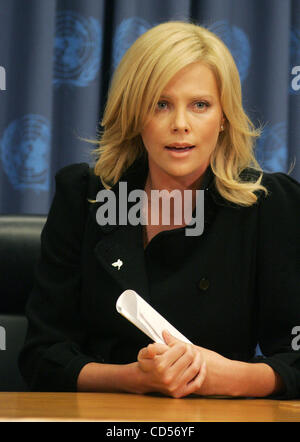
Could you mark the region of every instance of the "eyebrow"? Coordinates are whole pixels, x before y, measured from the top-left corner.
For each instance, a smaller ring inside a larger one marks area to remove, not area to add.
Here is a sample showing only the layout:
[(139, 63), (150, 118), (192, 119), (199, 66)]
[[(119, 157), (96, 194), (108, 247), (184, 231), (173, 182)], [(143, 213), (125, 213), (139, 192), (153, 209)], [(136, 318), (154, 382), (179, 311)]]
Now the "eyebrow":
[[(215, 98), (211, 95), (206, 93), (201, 93), (199, 94), (188, 97), (186, 97), (190, 100), (198, 100), (202, 98), (214, 99), (212, 98)], [(165, 94), (163, 94), (159, 97), (162, 98), (171, 99), (174, 98), (170, 96)]]

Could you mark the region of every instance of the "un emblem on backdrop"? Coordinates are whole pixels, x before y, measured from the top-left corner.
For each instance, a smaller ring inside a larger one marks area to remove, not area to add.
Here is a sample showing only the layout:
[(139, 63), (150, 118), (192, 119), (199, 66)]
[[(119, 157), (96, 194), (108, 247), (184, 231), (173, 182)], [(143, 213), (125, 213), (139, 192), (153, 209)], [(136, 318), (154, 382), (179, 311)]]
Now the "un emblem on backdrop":
[(256, 157), (262, 168), (267, 172), (286, 172), (288, 159), (288, 154), (286, 141), (287, 139), (287, 128), (285, 122), (280, 122), (264, 129), (261, 137), (258, 142), (257, 146), (257, 150)]
[(47, 119), (39, 115), (28, 114), (23, 117), (12, 122), (5, 130), (1, 142), (1, 158), (4, 169), (13, 187), (18, 190), (31, 189), (38, 191), (48, 191), (49, 187), (48, 162), (50, 147), (50, 124)]
[(66, 84), (81, 87), (87, 87), (96, 77), (100, 68), (102, 47), (102, 30), (99, 22), (93, 17), (86, 18), (72, 11), (60, 11), (56, 17), (56, 31), (54, 49), (54, 84), (59, 85)]
[(228, 21), (217, 21), (208, 28), (221, 38), (230, 51), (234, 59), (238, 69), (241, 80), (242, 83), (247, 76), (251, 61), (251, 47), (248, 36), (246, 34), (241, 28), (234, 26), (229, 25)]
[(116, 30), (113, 41), (113, 65), (115, 69), (125, 53), (129, 48), (137, 39), (140, 36), (152, 27), (147, 21), (139, 17), (132, 17), (122, 21)]

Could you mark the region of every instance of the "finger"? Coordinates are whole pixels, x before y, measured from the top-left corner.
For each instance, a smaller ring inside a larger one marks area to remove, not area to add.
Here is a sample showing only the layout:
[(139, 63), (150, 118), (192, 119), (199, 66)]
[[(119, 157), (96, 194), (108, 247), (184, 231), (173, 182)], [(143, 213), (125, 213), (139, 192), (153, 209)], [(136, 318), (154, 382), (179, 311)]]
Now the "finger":
[(200, 370), (202, 357), (200, 352), (196, 351), (193, 347), (187, 346), (187, 350), (170, 368), (170, 376), (177, 380), (177, 385), (185, 385), (194, 379), (198, 374)]
[(162, 334), (165, 341), (167, 345), (171, 346), (174, 345), (179, 342), (183, 342), (179, 340), (172, 335), (171, 334), (168, 330), (163, 330)]
[(142, 359), (145, 359), (147, 357), (148, 353), (148, 349), (146, 348), (142, 348), (139, 352), (137, 358), (138, 361)]
[(139, 368), (144, 372), (149, 373), (153, 373), (153, 361), (150, 359), (142, 359), (138, 361)]
[(202, 365), (199, 373), (197, 377), (188, 384), (188, 387), (191, 387), (193, 390), (193, 392), (196, 392), (200, 390), (203, 383), (206, 377), (207, 373), (207, 368), (206, 361), (204, 361)]
[[(179, 375), (183, 365), (186, 366), (190, 364), (192, 360), (189, 349), (187, 348), (187, 344), (180, 342), (176, 346), (172, 347), (167, 347), (168, 349), (164, 354), (158, 355), (155, 359), (156, 365), (158, 372), (163, 373), (169, 370), (170, 377), (174, 378)], [(181, 358), (185, 355), (184, 359), (182, 361)], [(186, 359), (190, 359), (187, 363)], [(178, 366), (179, 360), (180, 362)]]
[(141, 350), (140, 350), (138, 358), (143, 359), (147, 358), (152, 359), (157, 355), (160, 355), (164, 353), (168, 350), (169, 347), (167, 345), (158, 343), (154, 343), (156, 344), (150, 344), (146, 347)]
[(199, 372), (197, 376), (186, 385), (184, 389), (178, 391), (176, 397), (182, 397), (187, 396), (194, 393), (197, 394), (201, 394), (201, 388), (205, 380), (207, 373), (207, 366), (205, 361), (204, 361)]
[(149, 357), (155, 357), (155, 356), (164, 354), (169, 348), (167, 345), (159, 343), (155, 343), (153, 344), (149, 344), (147, 348), (148, 348), (148, 351)]

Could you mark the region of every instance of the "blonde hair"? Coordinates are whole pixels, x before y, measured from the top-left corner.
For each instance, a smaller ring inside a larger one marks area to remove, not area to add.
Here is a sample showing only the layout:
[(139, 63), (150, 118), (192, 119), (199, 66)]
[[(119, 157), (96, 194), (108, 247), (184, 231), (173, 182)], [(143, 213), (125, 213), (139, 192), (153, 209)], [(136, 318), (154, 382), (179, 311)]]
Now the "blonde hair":
[(239, 176), (244, 169), (251, 167), (261, 172), (262, 170), (254, 155), (255, 140), (260, 136), (261, 130), (255, 128), (243, 109), (240, 78), (234, 59), (224, 43), (214, 34), (205, 28), (194, 24), (180, 21), (171, 21), (155, 26), (138, 38), (125, 54), (115, 72), (110, 87), (105, 110), (101, 124), (104, 129), (100, 136), (98, 147), (94, 152), (97, 157), (94, 169), (96, 175), (100, 177), (104, 187), (108, 189), (117, 183), (127, 169), (145, 150), (140, 133), (147, 120), (154, 112), (157, 103), (163, 90), (177, 72), (191, 63), (202, 62), (210, 68), (215, 76), (219, 90), (221, 106), (226, 120), (224, 131), (220, 132), (219, 139), (210, 159), (210, 164), (215, 177), (215, 185), (222, 197), (231, 202), (244, 206), (250, 206), (257, 201), (256, 191), (262, 190), (267, 194), (267, 189), (261, 185), (262, 172), (255, 182), (243, 181)]

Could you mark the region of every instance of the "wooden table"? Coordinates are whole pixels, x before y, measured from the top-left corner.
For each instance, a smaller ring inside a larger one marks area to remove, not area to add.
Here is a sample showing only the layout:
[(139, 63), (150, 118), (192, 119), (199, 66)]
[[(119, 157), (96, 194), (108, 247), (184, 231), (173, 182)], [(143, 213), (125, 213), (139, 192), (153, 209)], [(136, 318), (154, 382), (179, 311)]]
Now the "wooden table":
[(246, 421), (250, 422), (295, 421), (300, 422), (300, 401), (279, 401), (263, 399), (219, 399), (193, 397), (178, 399), (147, 395), (147, 396), (128, 394), (101, 393), (22, 393), (0, 392), (0, 421), (91, 421), (114, 422), (203, 422)]

